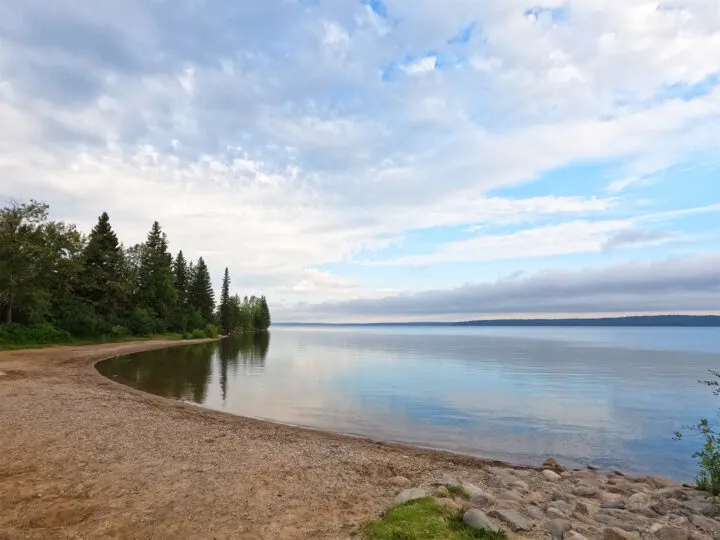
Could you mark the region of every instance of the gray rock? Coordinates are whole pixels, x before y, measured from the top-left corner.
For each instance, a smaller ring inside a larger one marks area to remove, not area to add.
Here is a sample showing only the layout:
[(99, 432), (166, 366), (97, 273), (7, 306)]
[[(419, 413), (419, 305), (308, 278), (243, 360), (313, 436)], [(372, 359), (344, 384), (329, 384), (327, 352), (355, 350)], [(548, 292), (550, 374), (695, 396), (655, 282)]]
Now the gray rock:
[(434, 493), (435, 497), (444, 498), (450, 498), (451, 496), (449, 491), (447, 487), (443, 485), (440, 486), (436, 488)]
[(590, 512), (589, 511), (588, 505), (582, 502), (578, 502), (576, 505), (575, 510), (576, 513), (582, 516), (588, 516)]
[(582, 470), (578, 471), (573, 471), (570, 476), (574, 479), (589, 481), (593, 482), (598, 480), (598, 476), (595, 472), (588, 470)]
[(520, 510), (521, 512), (532, 519), (537, 520), (542, 520), (545, 516), (543, 512), (539, 507), (531, 505), (527, 505)]
[(564, 540), (587, 540), (589, 539), (585, 536), (576, 531), (569, 531), (565, 536)]
[(400, 505), (405, 503), (411, 500), (423, 498), (428, 496), (428, 491), (423, 488), (412, 488), (401, 491), (394, 499), (392, 504), (395, 506)]
[(568, 519), (571, 514), (566, 513), (562, 511), (555, 507), (549, 507), (546, 511), (547, 517), (550, 519)]
[(607, 526), (610, 528), (615, 528), (624, 530), (632, 532), (637, 530), (637, 526), (633, 523), (619, 517), (618, 517), (604, 513), (597, 513), (594, 518), (597, 522)]
[(636, 536), (619, 528), (613, 527), (608, 527), (603, 530), (602, 540), (631, 540), (637, 538)]
[(678, 487), (672, 487), (668, 488), (662, 489), (656, 493), (661, 497), (670, 499), (674, 499), (682, 501), (687, 501), (689, 498), (686, 492), (682, 488)]
[(601, 503), (600, 508), (605, 509), (625, 509), (627, 506), (625, 502), (621, 501), (608, 501), (610, 502)]
[(391, 478), (389, 482), (393, 485), (402, 488), (408, 488), (412, 484), (410, 480), (408, 478), (401, 476), (396, 476), (392, 478)]
[(572, 513), (573, 509), (572, 505), (563, 500), (557, 500), (552, 502), (548, 505), (547, 510), (549, 511), (552, 509), (558, 512), (566, 517)]
[(651, 504), (651, 499), (647, 494), (638, 492), (632, 495), (628, 498), (627, 506), (630, 510), (635, 511), (643, 510), (649, 508)]
[(494, 496), (474, 484), (467, 482), (461, 482), (459, 486), (463, 491), (469, 495), (472, 503), (481, 506), (491, 506), (495, 504), (496, 500)]
[(483, 511), (476, 509), (469, 509), (464, 513), (463, 518), (464, 523), (473, 528), (478, 529), (483, 529), (493, 531), (497, 531), (498, 529), (491, 521), (487, 515)]
[(649, 476), (646, 481), (650, 485), (656, 489), (667, 488), (677, 486), (677, 484), (671, 480), (665, 478), (654, 476)]
[(720, 524), (717, 520), (713, 519), (700, 515), (694, 515), (690, 517), (690, 521), (696, 526), (705, 532), (709, 533), (711, 535), (715, 538), (720, 538)]
[(549, 481), (553, 481), (554, 482), (559, 481), (561, 480), (561, 476), (557, 473), (551, 470), (547, 469), (546, 469), (542, 471), (542, 475)]
[(498, 519), (507, 525), (513, 532), (524, 531), (530, 531), (533, 527), (533, 522), (516, 510), (495, 509), (489, 515)]
[(667, 526), (662, 526), (658, 529), (654, 531), (654, 536), (661, 540), (694, 540), (694, 535), (685, 529), (676, 526), (666, 525)]
[(706, 500), (696, 499), (690, 499), (690, 500), (683, 502), (683, 506), (693, 514), (700, 514), (706, 516), (711, 516), (716, 515), (718, 511), (718, 507), (714, 504)]
[(562, 500), (570, 504), (574, 504), (577, 500), (575, 496), (567, 492), (558, 490), (554, 490), (552, 493), (552, 500)]
[(459, 510), (463, 507), (460, 504), (451, 499), (447, 498), (435, 498), (436, 502), (440, 505), (455, 511)]
[(565, 533), (571, 530), (571, 525), (569, 521), (560, 519), (554, 519), (549, 522), (545, 525), (545, 529), (549, 532), (552, 540), (563, 540)]
[(584, 484), (580, 484), (572, 489), (572, 493), (577, 496), (582, 497), (594, 497), (597, 493), (597, 488)]

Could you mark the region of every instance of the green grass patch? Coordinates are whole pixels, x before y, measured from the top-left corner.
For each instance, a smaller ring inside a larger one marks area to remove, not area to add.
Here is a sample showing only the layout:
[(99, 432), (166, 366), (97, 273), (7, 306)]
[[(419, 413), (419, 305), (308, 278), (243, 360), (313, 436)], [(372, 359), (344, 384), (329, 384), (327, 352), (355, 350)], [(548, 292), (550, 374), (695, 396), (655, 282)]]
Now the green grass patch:
[(505, 533), (474, 529), (466, 525), (462, 519), (463, 513), (440, 505), (431, 497), (413, 500), (388, 510), (384, 518), (370, 524), (367, 528), (366, 540), (469, 540), (473, 539), (492, 540), (507, 540)]
[(444, 487), (446, 487), (451, 496), (460, 498), (469, 501), (471, 498), (470, 494), (469, 494), (459, 486), (448, 484)]

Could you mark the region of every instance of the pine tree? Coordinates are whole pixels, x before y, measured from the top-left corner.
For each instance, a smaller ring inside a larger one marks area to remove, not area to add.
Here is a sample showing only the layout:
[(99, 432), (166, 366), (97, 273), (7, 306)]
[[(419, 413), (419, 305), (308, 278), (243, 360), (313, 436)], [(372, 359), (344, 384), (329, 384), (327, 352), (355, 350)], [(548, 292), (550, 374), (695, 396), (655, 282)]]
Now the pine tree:
[(189, 271), (182, 249), (176, 257), (173, 268), (175, 288), (176, 289), (178, 306), (182, 310), (186, 308), (189, 284)]
[(226, 266), (222, 286), (221, 297), (219, 311), (219, 320), (222, 330), (226, 335), (230, 334), (233, 329), (232, 326), (233, 325), (231, 308), (230, 303), (230, 278), (228, 269)]
[(271, 323), (270, 311), (269, 310), (265, 296), (264, 295), (260, 298), (259, 307), (261, 315), (262, 326), (261, 330), (266, 330), (270, 327)]
[(164, 324), (173, 311), (177, 301), (177, 294), (175, 290), (172, 268), (172, 258), (168, 251), (167, 237), (161, 230), (159, 223), (155, 221), (148, 236), (141, 254), (138, 291), (140, 306), (151, 309)]
[(205, 324), (213, 321), (213, 313), (215, 305), (214, 293), (208, 268), (202, 257), (200, 257), (194, 269), (194, 273), (189, 295), (189, 303), (191, 307), (199, 311)]
[(125, 307), (127, 291), (124, 280), (124, 254), (117, 237), (111, 226), (108, 214), (104, 212), (99, 218), (97, 224), (90, 233), (88, 242), (83, 252), (84, 267), (78, 282), (78, 296), (90, 302), (96, 313), (108, 322), (114, 321), (123, 315)]

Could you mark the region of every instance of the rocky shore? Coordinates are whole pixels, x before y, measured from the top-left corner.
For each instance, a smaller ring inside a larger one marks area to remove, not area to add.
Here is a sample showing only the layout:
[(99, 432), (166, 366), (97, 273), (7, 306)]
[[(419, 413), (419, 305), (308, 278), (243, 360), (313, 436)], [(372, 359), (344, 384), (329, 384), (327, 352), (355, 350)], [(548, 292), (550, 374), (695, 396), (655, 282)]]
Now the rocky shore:
[(449, 474), (441, 476), (423, 485), (415, 486), (405, 477), (394, 477), (390, 482), (400, 489), (390, 507), (420, 498), (432, 497), (441, 505), (462, 511), (464, 523), (474, 528), (506, 532), (509, 538), (547, 538), (569, 540), (601, 539), (606, 540), (648, 539), (665, 540), (710, 540), (720, 538), (720, 508), (717, 501), (692, 486), (679, 484), (667, 479), (653, 476), (641, 478), (627, 476), (619, 471), (607, 473), (593, 468), (585, 470), (567, 470), (551, 458), (538, 470), (490, 466), (476, 474), (463, 477)]

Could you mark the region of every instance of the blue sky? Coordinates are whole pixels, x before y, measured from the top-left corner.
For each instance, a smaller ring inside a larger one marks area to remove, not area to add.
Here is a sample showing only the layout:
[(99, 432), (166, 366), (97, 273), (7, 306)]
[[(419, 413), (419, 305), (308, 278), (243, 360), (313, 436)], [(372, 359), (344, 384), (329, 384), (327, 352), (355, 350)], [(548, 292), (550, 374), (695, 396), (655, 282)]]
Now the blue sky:
[(206, 258), (217, 281), (228, 265), (238, 293), (265, 292), (279, 321), (462, 320), (477, 317), (717, 311), (720, 301), (720, 11), (716, 0), (491, 2), (391, 0), (266, 0), (262, 2), (93, 2), (0, 0), (0, 198), (47, 200), (56, 218), (76, 222), (86, 231), (106, 209), (120, 237), (130, 244), (141, 241), (154, 218), (160, 220), (175, 250)]

